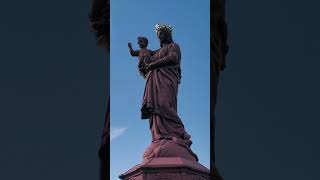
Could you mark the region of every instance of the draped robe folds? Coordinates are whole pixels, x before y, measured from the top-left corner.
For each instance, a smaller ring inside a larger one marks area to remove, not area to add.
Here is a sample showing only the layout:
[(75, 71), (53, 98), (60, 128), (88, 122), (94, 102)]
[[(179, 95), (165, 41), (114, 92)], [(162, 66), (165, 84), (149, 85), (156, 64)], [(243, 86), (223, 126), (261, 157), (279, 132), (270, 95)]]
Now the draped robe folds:
[(152, 143), (144, 154), (144, 160), (156, 157), (166, 157), (179, 156), (190, 160), (197, 161), (197, 157), (190, 148), (192, 141), (190, 140), (191, 136), (185, 131), (183, 124), (177, 113), (177, 104), (178, 86), (180, 82), (181, 73), (180, 68), (181, 53), (178, 44), (173, 42), (158, 50), (152, 57), (152, 62), (156, 68), (149, 71), (146, 76), (146, 83), (141, 111), (142, 115), (142, 119), (149, 119), (149, 123), (152, 136)]

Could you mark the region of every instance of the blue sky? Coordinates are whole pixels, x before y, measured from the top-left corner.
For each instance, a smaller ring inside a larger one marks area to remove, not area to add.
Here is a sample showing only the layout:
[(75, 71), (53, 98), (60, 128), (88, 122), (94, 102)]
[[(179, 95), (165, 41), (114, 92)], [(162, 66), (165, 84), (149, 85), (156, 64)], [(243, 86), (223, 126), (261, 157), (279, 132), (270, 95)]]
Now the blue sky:
[(170, 24), (174, 27), (173, 36), (174, 41), (180, 45), (182, 56), (181, 62), (182, 74), (182, 80), (179, 87), (178, 104), (178, 112), (183, 122), (188, 133), (191, 134), (193, 142), (192, 149), (199, 157), (200, 163), (208, 167), (210, 154), (209, 137), (210, 132), (209, 125), (209, 118), (210, 114), (209, 103), (210, 99), (209, 86), (209, 61), (210, 55), (209, 51), (210, 47), (209, 39), (210, 35), (209, 10), (209, 0), (200, 1), (192, 0), (186, 2), (167, 0), (157, 1), (139, 0), (135, 1), (125, 0), (111, 0), (111, 50), (110, 54), (111, 60), (110, 82), (111, 104), (111, 179), (117, 179), (118, 175), (124, 172), (142, 161), (142, 156), (144, 151), (151, 142), (151, 136), (148, 121), (140, 119), (140, 107), (144, 89), (145, 81), (139, 74), (137, 68), (137, 58), (130, 56), (127, 45), (130, 41), (133, 45), (134, 49), (138, 49), (137, 42), (137, 36), (146, 36), (149, 40), (148, 48), (153, 49), (158, 49), (160, 45), (154, 30), (155, 23), (166, 23)]

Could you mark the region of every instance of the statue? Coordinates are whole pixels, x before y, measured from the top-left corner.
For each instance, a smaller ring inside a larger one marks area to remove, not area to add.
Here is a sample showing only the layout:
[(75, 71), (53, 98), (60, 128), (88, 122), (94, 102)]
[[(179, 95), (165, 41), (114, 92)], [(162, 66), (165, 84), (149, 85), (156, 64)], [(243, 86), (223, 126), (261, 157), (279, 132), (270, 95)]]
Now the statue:
[[(159, 157), (179, 157), (194, 161), (198, 161), (197, 155), (193, 153), (190, 147), (192, 143), (190, 135), (185, 131), (183, 123), (177, 113), (177, 102), (178, 88), (181, 77), (181, 70), (180, 68), (181, 54), (179, 45), (172, 40), (172, 28), (170, 25), (156, 24), (156, 31), (160, 44), (161, 48), (156, 51), (146, 50), (143, 43), (139, 42), (140, 47), (139, 56), (137, 51), (133, 51), (129, 42), (130, 53), (147, 61), (142, 62), (144, 69), (146, 83), (141, 110), (141, 119), (149, 119), (149, 124), (152, 137), (152, 142), (151, 144), (144, 153), (143, 158), (144, 161)], [(145, 56), (140, 53), (146, 52)]]
[(128, 43), (128, 45), (130, 52), (131, 56), (138, 56), (139, 61), (138, 68), (141, 75), (145, 78), (146, 78), (147, 71), (146, 70), (146, 64), (149, 64), (151, 59), (151, 56), (156, 52), (149, 49), (147, 49), (148, 41), (148, 39), (144, 37), (138, 37), (138, 45), (139, 43), (140, 50), (133, 50), (132, 45), (131, 43)]
[(141, 49), (133, 51), (131, 43), (128, 44), (131, 55), (139, 57), (139, 71), (143, 72), (143, 76), (146, 81), (142, 103), (141, 112), (141, 119), (148, 119), (152, 138), (152, 142), (143, 154), (143, 159), (142, 163), (138, 164), (119, 176), (121, 180), (130, 180), (134, 179), (145, 180), (176, 179), (187, 179), (194, 180), (196, 179), (207, 180), (211, 179), (210, 170), (199, 163), (197, 155), (192, 151), (190, 147), (192, 143), (191, 136), (187, 133), (181, 120), (177, 113), (177, 103), (178, 87), (180, 83), (181, 75), (180, 62), (181, 64), (181, 53), (179, 45), (172, 40), (172, 26), (165, 24), (157, 24), (155, 30), (160, 43), (160, 49), (153, 51), (147, 49), (147, 38), (138, 38), (138, 43)]

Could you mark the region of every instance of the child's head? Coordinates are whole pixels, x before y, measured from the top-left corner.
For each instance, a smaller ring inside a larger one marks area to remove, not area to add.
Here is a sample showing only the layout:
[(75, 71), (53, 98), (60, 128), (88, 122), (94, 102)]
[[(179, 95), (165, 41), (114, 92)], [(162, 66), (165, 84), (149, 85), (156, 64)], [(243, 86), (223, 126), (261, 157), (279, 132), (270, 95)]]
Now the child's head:
[(138, 37), (138, 43), (140, 48), (146, 48), (148, 44), (148, 39), (144, 37)]

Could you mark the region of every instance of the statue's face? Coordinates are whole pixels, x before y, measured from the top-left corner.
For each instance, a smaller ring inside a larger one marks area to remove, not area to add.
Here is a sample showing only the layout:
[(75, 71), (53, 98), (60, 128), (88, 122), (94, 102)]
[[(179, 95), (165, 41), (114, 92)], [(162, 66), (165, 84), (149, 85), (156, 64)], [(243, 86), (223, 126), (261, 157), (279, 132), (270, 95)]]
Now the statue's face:
[(166, 40), (166, 35), (164, 31), (160, 30), (157, 32), (158, 39), (159, 37), (160, 42), (165, 42)]
[(138, 40), (139, 47), (141, 48), (145, 48), (146, 46), (146, 42), (144, 40), (140, 39), (141, 40)]

